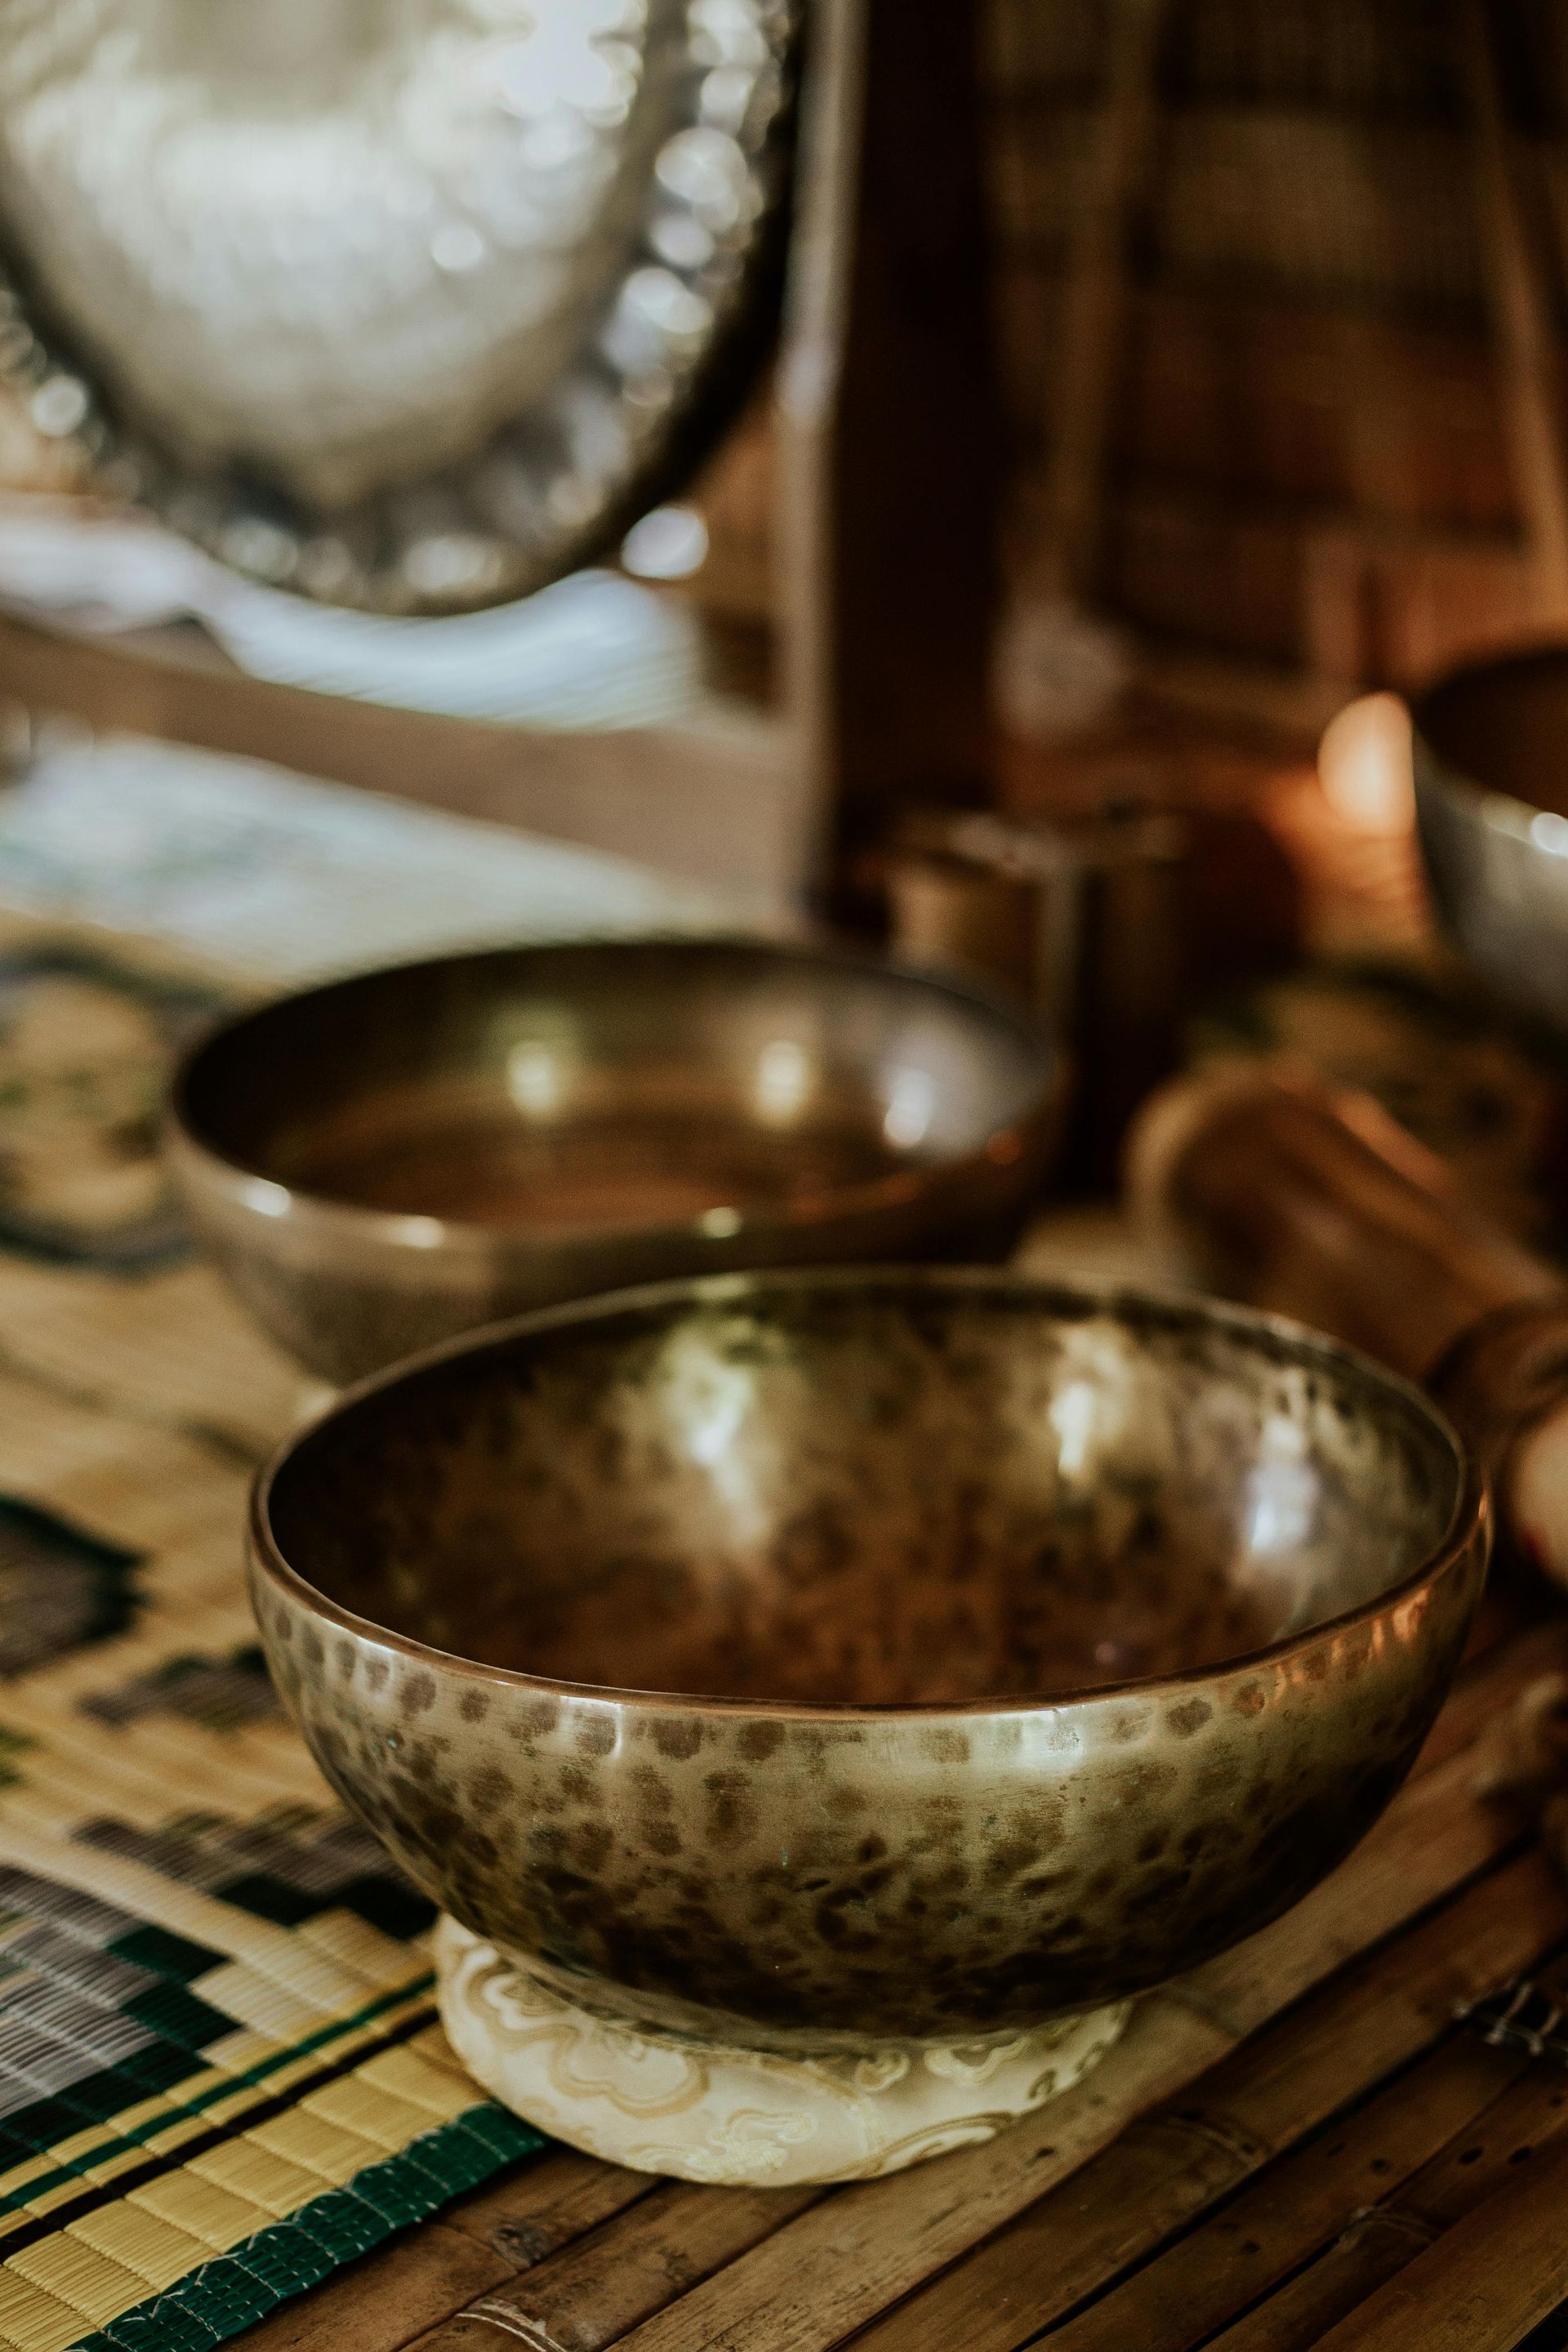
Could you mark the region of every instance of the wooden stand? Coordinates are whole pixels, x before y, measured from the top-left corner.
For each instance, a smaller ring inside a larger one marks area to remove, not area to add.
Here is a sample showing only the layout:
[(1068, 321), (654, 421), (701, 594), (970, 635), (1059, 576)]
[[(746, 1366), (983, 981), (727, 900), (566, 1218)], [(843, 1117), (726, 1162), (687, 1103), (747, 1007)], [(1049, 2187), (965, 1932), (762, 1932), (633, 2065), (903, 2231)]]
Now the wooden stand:
[(240, 672), (200, 630), (187, 626), (88, 638), (0, 612), (0, 697), (39, 715), (66, 715), (102, 732), (129, 731), (223, 754), (269, 760), (306, 774), (614, 853), (721, 890), (763, 915), (788, 909), (798, 898), (808, 825), (800, 777), (777, 721), (736, 705), (716, 704), (679, 728), (561, 732), (404, 709), (271, 683)]

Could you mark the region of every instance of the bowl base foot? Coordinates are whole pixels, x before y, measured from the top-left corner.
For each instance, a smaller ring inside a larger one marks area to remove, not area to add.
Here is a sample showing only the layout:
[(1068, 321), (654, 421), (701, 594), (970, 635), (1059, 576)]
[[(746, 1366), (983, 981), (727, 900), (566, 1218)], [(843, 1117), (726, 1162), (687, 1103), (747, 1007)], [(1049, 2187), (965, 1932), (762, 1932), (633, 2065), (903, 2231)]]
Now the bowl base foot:
[(444, 1916), (436, 1933), (441, 2019), (458, 2056), (488, 2092), (542, 2131), (603, 2160), (704, 2183), (783, 2187), (873, 2178), (992, 2137), (996, 2132), (1074, 2085), (1116, 2042), (1131, 2005), (1128, 2001), (1052, 2021), (1014, 2036), (958, 2044), (886, 2044), (829, 2056), (796, 2057), (707, 2042), (658, 2027), (635, 2024), (575, 2006), (493, 1945)]

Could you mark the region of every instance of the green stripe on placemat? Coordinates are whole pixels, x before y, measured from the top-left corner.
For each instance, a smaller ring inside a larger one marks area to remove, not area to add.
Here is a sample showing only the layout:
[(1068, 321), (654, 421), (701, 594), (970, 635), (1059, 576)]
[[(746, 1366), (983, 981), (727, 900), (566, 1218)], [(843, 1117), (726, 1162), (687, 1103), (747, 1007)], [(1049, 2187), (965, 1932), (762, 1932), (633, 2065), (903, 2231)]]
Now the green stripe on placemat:
[[(322, 2028), (197, 2094), (168, 2101), (167, 2110), (134, 2132), (94, 2143), (90, 2154), (90, 2166), (99, 2168), (167, 2132), (172, 2119), (196, 2116), (216, 2105), (232, 2100), (237, 2091), (246, 2087), (258, 2088), (268, 2077), (363, 2027), (391, 2008), (405, 2004), (434, 1986), (434, 1975), (427, 1971), (330, 2026)], [(23, 2207), (89, 2168), (84, 2163), (30, 2179), (26, 2187), (0, 2197), (0, 2217)], [(190, 2147), (184, 2144), (166, 2162), (174, 2168), (188, 2160)], [(0, 2261), (9, 2257), (15, 2241), (9, 2235), (0, 2240)], [(408, 2021), (410, 2029), (428, 2021), (426, 2014), (416, 2014)], [(50, 2216), (49, 2228), (59, 2226), (59, 2216)], [(356, 2051), (353, 2063), (365, 2054)]]
[[(271, 1687), (247, 1597), (241, 1559), (249, 1475), (298, 1416), (298, 1383), (196, 1261), (157, 1149), (155, 1110), (174, 1057), (227, 998), (222, 975), (182, 975), (156, 946), (109, 945), (96, 919), (125, 911), (123, 858), (108, 907), (88, 860), (63, 895), (94, 909), (86, 926), (0, 918), (0, 1077), (9, 1126), (0, 1191), (0, 2352), (205, 2351), (541, 2146), (539, 2136), (486, 2101), (439, 2033), (425, 1945), (433, 1906), (326, 1788)], [(229, 845), (253, 915), (240, 998), (322, 953), (298, 917), (298, 877), (330, 835), (337, 862), (357, 797), (277, 780), (283, 799), (246, 814)], [(497, 838), (424, 816), (399, 874), (448, 859), (440, 920), (471, 924), (473, 880), (494, 867)], [(211, 874), (189, 864), (187, 782), (155, 816), (136, 919), (167, 929), (170, 881), (210, 897)], [(549, 931), (560, 929), (560, 876), (532, 890), (521, 868), (510, 884)], [(389, 931), (357, 942), (366, 961), (403, 951)], [(153, 802), (167, 759), (162, 746), (148, 772)], [(424, 888), (410, 920), (429, 927), (431, 899)], [(331, 952), (352, 964), (356, 940), (344, 933)]]
[[(258, 2088), (268, 2076), (336, 2041), (435, 1985), (435, 1977), (426, 1972), (394, 1992), (387, 1992), (349, 2016), (302, 2039), (190, 2098), (169, 2100), (169, 2107), (182, 2116), (196, 2116), (244, 2088)], [(160, 2115), (138, 2130), (110, 2140), (99, 2140), (91, 2149), (91, 2163), (96, 2167), (141, 2147), (169, 2128), (169, 2115)], [(73, 2179), (86, 2166), (71, 2166), (64, 2171), (41, 2174), (0, 2200), (0, 2217)], [(167, 2167), (185, 2164), (192, 2153), (188, 2145), (184, 2145), (167, 2161)], [(15, 2240), (8, 2235), (0, 2240), (0, 2261), (9, 2258)], [(433, 2010), (409, 2017), (409, 2031), (427, 2021)], [(58, 2216), (50, 2216), (46, 2227), (58, 2227)], [(365, 2051), (357, 2051), (351, 2063), (361, 2062)], [(232, 2127), (241, 2132), (248, 2119)]]
[(399, 2153), (363, 2169), (343, 2188), (321, 2194), (288, 2219), (267, 2228), (81, 2340), (72, 2352), (206, 2352), (348, 2263), (546, 2144), (541, 2134), (494, 2103), (485, 2102), (412, 2141)]

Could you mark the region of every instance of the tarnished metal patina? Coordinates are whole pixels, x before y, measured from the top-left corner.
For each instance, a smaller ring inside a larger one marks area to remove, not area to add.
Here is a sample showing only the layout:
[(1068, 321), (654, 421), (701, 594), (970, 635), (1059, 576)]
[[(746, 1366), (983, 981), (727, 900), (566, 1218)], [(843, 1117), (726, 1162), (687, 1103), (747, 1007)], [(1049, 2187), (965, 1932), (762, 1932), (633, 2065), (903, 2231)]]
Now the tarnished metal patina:
[(175, 1083), (168, 1139), (173, 1165), (205, 1242), (261, 1325), (314, 1373), (339, 1383), (482, 1322), (643, 1280), (742, 1267), (906, 1258), (999, 1257), (1015, 1239), (1055, 1150), (1065, 1086), (1061, 1056), (1025, 1019), (962, 987), (843, 951), (744, 940), (669, 939), (499, 950), (384, 970), (289, 998), (228, 1025), (196, 1051)]
[(1000, 1273), (868, 1269), (671, 1285), (527, 1319), (366, 1383), (288, 1446), (257, 1483), (250, 1553), (254, 1601), (271, 1671), (329, 1780), (445, 1910), (579, 2005), (735, 2045), (799, 2053), (1014, 2033), (1150, 1988), (1247, 1937), (1310, 1889), (1365, 1832), (1406, 1774), (1447, 1688), (1483, 1580), (1489, 1531), (1482, 1491), (1450, 1431), (1416, 1391), (1300, 1328), (1205, 1303), (1077, 1293)]

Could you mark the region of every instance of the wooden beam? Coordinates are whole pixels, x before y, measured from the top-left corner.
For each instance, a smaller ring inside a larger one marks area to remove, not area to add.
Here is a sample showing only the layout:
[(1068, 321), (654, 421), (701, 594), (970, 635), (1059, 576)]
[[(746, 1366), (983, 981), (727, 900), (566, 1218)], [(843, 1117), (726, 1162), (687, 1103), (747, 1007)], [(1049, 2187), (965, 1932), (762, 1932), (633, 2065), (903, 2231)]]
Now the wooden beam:
[(1046, 429), (1051, 454), (1047, 489), (1046, 541), (1041, 551), (1042, 588), (1060, 598), (1091, 600), (1097, 584), (1107, 455), (1114, 422), (1116, 383), (1122, 354), (1127, 299), (1127, 245), (1131, 218), (1144, 184), (1155, 133), (1155, 67), (1168, 0), (1119, 0), (1110, 13), (1105, 87), (1092, 137), (1085, 185), (1074, 217), (1059, 326), (1056, 382)]
[(1568, 462), (1564, 453), (1552, 299), (1531, 244), (1514, 173), (1507, 120), (1485, 0), (1455, 0), (1463, 77), (1472, 112), (1473, 166), (1479, 207), (1483, 266), (1493, 315), (1504, 409), (1516, 488), (1536, 570), (1539, 619), (1555, 625), (1568, 625)]
[(982, 798), (989, 762), (988, 671), (996, 590), (995, 532), (1000, 457), (992, 362), (979, 122), (976, 0), (824, 0), (814, 15), (804, 117), (804, 160), (778, 388), (782, 647), (785, 703), (818, 824), (819, 871), (873, 849), (901, 806)]
[(741, 908), (782, 914), (796, 902), (805, 881), (807, 830), (803, 778), (780, 724), (742, 704), (710, 704), (689, 728), (573, 732), (535, 730), (405, 709), (276, 685), (238, 672), (193, 628), (86, 639), (0, 614), (0, 695), (40, 711), (68, 714), (102, 731), (122, 730), (224, 753), (268, 760), (308, 774), (610, 852), (731, 894)]

